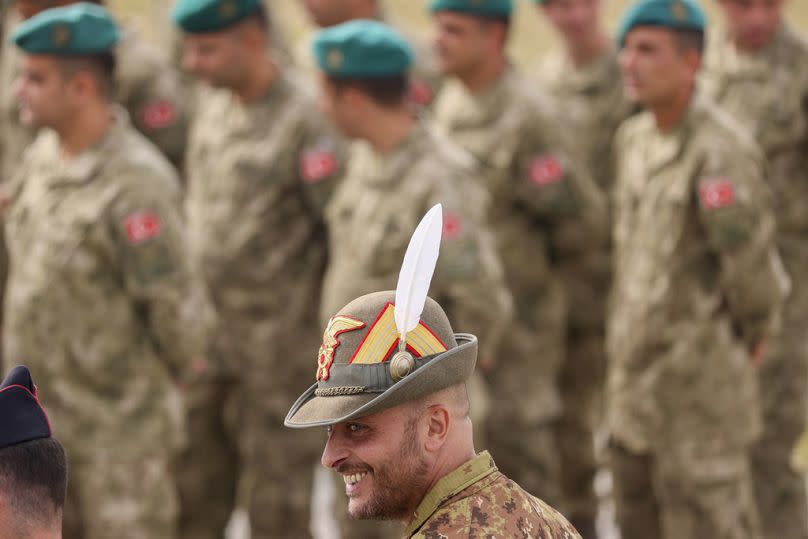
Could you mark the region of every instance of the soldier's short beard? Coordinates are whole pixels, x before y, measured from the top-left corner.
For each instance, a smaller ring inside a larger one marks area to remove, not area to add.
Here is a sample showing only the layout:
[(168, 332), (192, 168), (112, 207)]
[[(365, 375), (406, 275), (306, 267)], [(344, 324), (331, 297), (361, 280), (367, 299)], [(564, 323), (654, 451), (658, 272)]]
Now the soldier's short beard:
[(366, 520), (393, 520), (408, 521), (425, 494), (428, 484), (427, 476), (428, 464), (422, 454), (419, 453), (419, 442), (416, 428), (418, 417), (413, 415), (408, 422), (404, 434), (404, 443), (396, 454), (391, 456), (387, 463), (373, 470), (373, 478), (374, 488), (371, 501), (351, 512), (352, 518)]

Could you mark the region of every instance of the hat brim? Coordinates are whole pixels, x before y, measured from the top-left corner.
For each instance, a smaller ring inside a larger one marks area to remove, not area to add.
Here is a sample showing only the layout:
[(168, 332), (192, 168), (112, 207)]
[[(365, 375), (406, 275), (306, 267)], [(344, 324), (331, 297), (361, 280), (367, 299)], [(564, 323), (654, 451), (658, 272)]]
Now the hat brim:
[(284, 422), (285, 426), (292, 428), (307, 428), (333, 425), (379, 412), (422, 397), (468, 380), (474, 369), (477, 357), (477, 338), (469, 334), (454, 334), (459, 346), (437, 356), (381, 393), (364, 393), (340, 396), (316, 396), (317, 384), (312, 385), (298, 398), (287, 415)]

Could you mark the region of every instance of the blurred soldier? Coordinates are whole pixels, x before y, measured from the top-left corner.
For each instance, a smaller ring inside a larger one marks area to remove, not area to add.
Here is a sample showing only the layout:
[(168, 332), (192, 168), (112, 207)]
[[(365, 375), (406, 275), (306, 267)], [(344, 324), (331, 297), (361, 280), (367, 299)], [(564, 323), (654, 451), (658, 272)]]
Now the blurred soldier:
[(508, 329), (503, 343), (491, 357), (483, 356), (482, 366), (491, 385), (493, 406), (485, 438), (505, 472), (530, 491), (555, 504), (561, 499), (559, 462), (554, 427), (562, 408), (557, 382), (564, 353), (566, 315), (564, 291), (551, 261), (604, 242), (605, 204), (600, 193), (569, 149), (569, 144), (545, 97), (535, 92), (535, 84), (523, 78), (508, 64), (504, 50), (512, 8), (510, 0), (436, 0), (431, 3), (438, 30), (437, 48), (441, 69), (456, 79), (447, 81), (434, 106), (436, 119), (453, 140), (472, 153), (491, 197), (490, 220), (505, 267), (506, 281), (516, 300), (516, 320)]
[[(356, 19), (374, 19), (392, 24), (389, 15), (383, 8), (383, 0), (301, 0), (309, 14), (312, 22), (320, 28), (326, 28)], [(416, 61), (409, 79), (409, 98), (415, 104), (425, 107), (431, 105), (441, 86), (442, 78), (435, 65), (434, 54), (427, 45), (410, 33), (404, 33), (410, 43), (415, 45)], [(397, 29), (402, 25), (393, 24)], [(308, 58), (308, 48), (304, 57)], [(304, 43), (308, 47), (308, 40)]]
[(185, 332), (193, 327), (186, 309), (188, 274), (179, 206), (179, 182), (169, 162), (131, 125), (125, 110), (111, 103), (118, 29), (105, 9), (87, 2), (43, 12), (22, 23), (10, 37), (22, 51), (20, 76), (15, 86), (23, 125), (43, 129), (22, 160), (6, 216), (6, 236), (11, 262), (5, 308), (3, 343), (6, 358), (27, 358), (50, 391), (46, 401), (70, 460), (85, 538), (176, 536), (176, 492), (170, 468), (183, 433), (176, 380), (184, 373), (193, 351)]
[(804, 209), (808, 200), (808, 44), (783, 18), (784, 0), (721, 0), (719, 4), (724, 15), (725, 25), (709, 38), (701, 84), (704, 90), (747, 129), (763, 149), (769, 165), (766, 178), (773, 191), (778, 234), (777, 243), (792, 281), (792, 293), (784, 308), (782, 331), (769, 342), (766, 362), (760, 372), (761, 397), (764, 429), (762, 438), (751, 453), (756, 495), (760, 511), (771, 524), (766, 531), (766, 537), (781, 539), (808, 539), (808, 506), (804, 479), (789, 468), (789, 453), (805, 424), (808, 407), (808, 342), (805, 337), (805, 322), (808, 317), (808, 283), (803, 276), (808, 259), (808, 218)]
[[(564, 278), (570, 304), (565, 358), (560, 377), (560, 389), (564, 409), (557, 431), (561, 456), (562, 484), (567, 516), (585, 538), (596, 538), (595, 521), (598, 509), (594, 486), (597, 464), (594, 448), (594, 433), (602, 423), (604, 382), (606, 363), (604, 336), (606, 300), (610, 284), (611, 263), (608, 245), (600, 249), (586, 250), (579, 259), (566, 260), (559, 275)], [(611, 192), (613, 180), (611, 153), (613, 138), (620, 123), (631, 114), (633, 107), (624, 95), (615, 46), (601, 25), (602, 0), (534, 0), (563, 41), (563, 49), (544, 58), (537, 73), (542, 87), (552, 94), (575, 136), (575, 144), (594, 178), (605, 193)]]
[(775, 222), (759, 149), (738, 125), (695, 91), (704, 37), (705, 15), (695, 0), (639, 0), (626, 11), (619, 30), (620, 63), (628, 96), (647, 110), (622, 125), (615, 141), (617, 168), (614, 216), (615, 270), (612, 302), (608, 320), (608, 410), (618, 519), (623, 539), (701, 537), (761, 538), (750, 476), (748, 449), (761, 430), (755, 365), (762, 361), (764, 344), (771, 332), (789, 286), (774, 244)]
[[(114, 99), (128, 110), (134, 126), (157, 146), (175, 166), (180, 166), (184, 154), (188, 123), (182, 100), (179, 73), (170, 67), (166, 58), (150, 46), (132, 29), (123, 29), (120, 40), (115, 49), (116, 63), (116, 78), (114, 84)], [(15, 78), (19, 69), (19, 54), (12, 46), (3, 49), (4, 56), (0, 62), (0, 116), (2, 123), (0, 138), (4, 148), (3, 170), (0, 180), (5, 181), (11, 178), (23, 152), (33, 139), (35, 132), (20, 123), (17, 105), (10, 82)], [(75, 4), (76, 0), (13, 0), (14, 14), (6, 19), (10, 28), (48, 8)], [(89, 3), (104, 4), (101, 0)]]
[(290, 393), (287, 380), (310, 369), (296, 359), (292, 351), (302, 344), (319, 342), (317, 314), (326, 255), (323, 209), (344, 164), (344, 144), (334, 136), (306, 89), (273, 62), (264, 10), (257, 0), (182, 0), (175, 5), (173, 20), (185, 32), (183, 66), (208, 87), (201, 97), (189, 145), (187, 214), (194, 266), (213, 301), (217, 318), (205, 373), (191, 391), (189, 428), (195, 442), (182, 460), (182, 534), (189, 538), (221, 537), (236, 500), (237, 478), (240, 503), (249, 509), (254, 537), (304, 537), (308, 535), (312, 469), (318, 438), (300, 439), (282, 428), (284, 404)]
[(0, 385), (0, 539), (61, 539), (63, 510), (65, 502), (67, 481), (67, 464), (64, 449), (56, 439), (52, 438), (49, 420), (38, 399), (37, 389), (27, 368), (19, 366), (14, 368)]
[[(318, 381), (297, 400), (287, 417), (286, 425), (295, 428), (328, 427), (328, 436), (321, 464), (342, 474), (350, 499), (348, 507), (353, 518), (400, 521), (407, 527), (403, 537), (414, 538), (498, 537), (544, 537), (548, 539), (580, 539), (580, 535), (561, 515), (499, 472), (489, 452), (475, 453), (466, 383), (476, 364), (477, 338), (469, 334), (455, 334), (440, 305), (428, 298), (418, 326), (406, 337), (430, 336), (437, 347), (429, 357), (419, 358), (404, 371), (393, 357), (395, 351), (377, 347), (375, 338), (399, 340), (395, 327), (382, 322), (396, 296), (392, 291), (362, 296), (341, 309), (330, 321), (319, 356)], [(364, 365), (351, 359), (359, 356), (366, 358)]]
[[(512, 307), (490, 233), (484, 225), (487, 195), (474, 180), (471, 158), (415, 115), (407, 102), (408, 72), (412, 62), (412, 52), (404, 37), (382, 23), (365, 20), (346, 23), (320, 32), (315, 39), (315, 55), (323, 77), (322, 99), (329, 116), (344, 134), (367, 144), (355, 144), (345, 182), (340, 186), (326, 214), (330, 243), (330, 258), (324, 286), (320, 321), (327, 322), (330, 316), (351, 299), (371, 291), (394, 286), (409, 236), (423, 213), (436, 203), (444, 204), (444, 235), (442, 263), (439, 267), (436, 297), (445, 298), (458, 320), (486, 336), (485, 356), (491, 356), (510, 319)], [(369, 529), (344, 518), (344, 537), (371, 537), (379, 527)], [(346, 517), (341, 502), (336, 510)], [(340, 478), (340, 490), (345, 490)]]

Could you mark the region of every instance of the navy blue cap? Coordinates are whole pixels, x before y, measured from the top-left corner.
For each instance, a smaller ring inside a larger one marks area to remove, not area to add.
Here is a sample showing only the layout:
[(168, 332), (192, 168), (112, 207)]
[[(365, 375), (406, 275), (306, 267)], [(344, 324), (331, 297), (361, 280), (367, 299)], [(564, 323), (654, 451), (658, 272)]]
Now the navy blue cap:
[(21, 443), (38, 439), (51, 437), (51, 427), (46, 414), (37, 397), (37, 391), (28, 368), (24, 366), (16, 366), (0, 385), (0, 449)]

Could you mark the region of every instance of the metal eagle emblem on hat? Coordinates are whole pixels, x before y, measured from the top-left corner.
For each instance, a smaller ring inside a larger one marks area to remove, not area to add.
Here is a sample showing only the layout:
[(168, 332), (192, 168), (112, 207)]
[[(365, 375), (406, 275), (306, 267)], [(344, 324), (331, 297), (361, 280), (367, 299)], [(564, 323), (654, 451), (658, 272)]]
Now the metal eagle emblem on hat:
[(52, 43), (58, 47), (62, 48), (68, 45), (70, 41), (71, 37), (71, 33), (70, 28), (66, 25), (60, 24), (53, 27), (51, 31), (51, 39)]
[(218, 9), (219, 16), (223, 19), (226, 20), (230, 19), (236, 16), (238, 10), (233, 0), (224, 0), (220, 5)]
[(326, 60), (328, 66), (332, 69), (339, 69), (342, 65), (344, 60), (344, 56), (340, 50), (335, 48), (330, 50), (327, 55)]
[(683, 2), (679, 0), (675, 0), (671, 6), (671, 14), (675, 20), (680, 21), (686, 21), (688, 17), (688, 12), (686, 7)]

